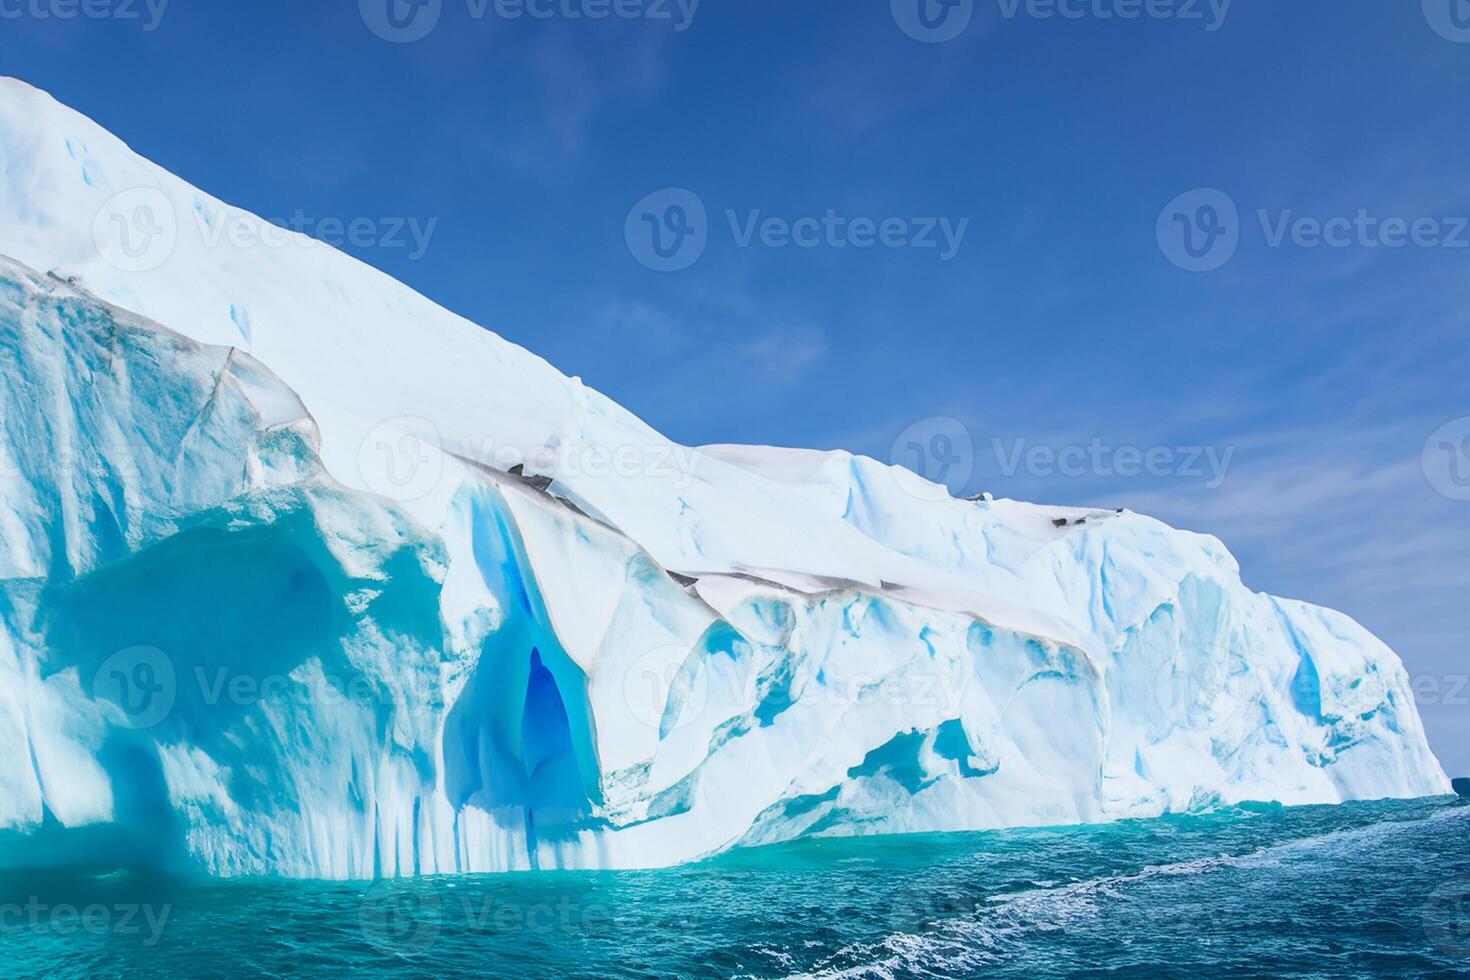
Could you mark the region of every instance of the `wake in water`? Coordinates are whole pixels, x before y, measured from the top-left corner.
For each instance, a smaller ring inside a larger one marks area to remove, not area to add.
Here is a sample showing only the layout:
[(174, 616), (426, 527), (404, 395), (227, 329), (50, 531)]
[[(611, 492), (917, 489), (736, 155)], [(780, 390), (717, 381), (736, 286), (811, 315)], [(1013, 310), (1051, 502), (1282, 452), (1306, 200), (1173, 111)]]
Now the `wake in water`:
[[(1007, 964), (1034, 976), (1040, 958), (1068, 958), (1068, 937), (1084, 936), (1105, 945), (1110, 939), (1122, 946), (1167, 951), (1172, 933), (1199, 949), (1222, 943), (1230, 925), (1226, 918), (1243, 912), (1241, 894), (1290, 883), (1304, 900), (1315, 896), (1325, 883), (1308, 879), (1332, 876), (1358, 882), (1365, 862), (1390, 861), (1418, 843), (1466, 842), (1470, 807), (1458, 807), (1421, 816), (1329, 831), (1241, 852), (1148, 866), (1135, 873), (1109, 875), (993, 896), (969, 914), (936, 920), (926, 931), (894, 933), (876, 942), (858, 942), (842, 949), (815, 970), (792, 974), (790, 980), (837, 980), (841, 978), (917, 978), (999, 974)], [(1470, 898), (1470, 879), (1439, 887), (1422, 910), (1427, 940), (1440, 939), (1446, 953), (1470, 956), (1470, 926), (1458, 905)], [(1392, 959), (1397, 951), (1390, 948), (1380, 951)], [(1217, 876), (1214, 881), (1190, 881), (1205, 876)], [(1461, 967), (1470, 973), (1470, 960), (1462, 960)]]

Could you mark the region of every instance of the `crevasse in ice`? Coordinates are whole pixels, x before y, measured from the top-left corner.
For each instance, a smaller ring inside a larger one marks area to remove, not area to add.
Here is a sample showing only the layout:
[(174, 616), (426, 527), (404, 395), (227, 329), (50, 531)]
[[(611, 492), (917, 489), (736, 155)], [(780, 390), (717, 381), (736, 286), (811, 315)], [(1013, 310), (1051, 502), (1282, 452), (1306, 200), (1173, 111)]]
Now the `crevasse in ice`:
[(278, 234), (142, 159), (101, 128), (20, 82), (0, 84), (0, 765), (0, 864), (129, 860), (235, 874), (355, 878), (535, 868), (650, 867), (804, 835), (889, 833), (1104, 821), (1244, 801), (1319, 802), (1446, 793), (1397, 656), (1343, 614), (1250, 592), (1220, 542), (1137, 515), (955, 499), (902, 470), (843, 453), (673, 445), (620, 407), (524, 351), (325, 245)]

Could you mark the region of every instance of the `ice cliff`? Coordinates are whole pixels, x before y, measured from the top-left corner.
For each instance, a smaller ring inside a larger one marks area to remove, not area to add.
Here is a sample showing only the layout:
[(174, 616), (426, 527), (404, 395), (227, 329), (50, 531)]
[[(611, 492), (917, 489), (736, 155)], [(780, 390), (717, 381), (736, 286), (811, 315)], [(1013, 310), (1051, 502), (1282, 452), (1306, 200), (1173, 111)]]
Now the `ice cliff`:
[(138, 157), (110, 133), (21, 82), (0, 80), (0, 865), (137, 860), (234, 873), (342, 878), (537, 868), (658, 866), (801, 835), (863, 834), (1103, 821), (1250, 800), (1300, 803), (1447, 793), (1397, 656), (1345, 615), (1248, 591), (1221, 543), (1138, 515), (954, 499), (904, 471), (843, 453), (672, 445), (625, 410), (524, 351), (326, 245), (280, 234)]

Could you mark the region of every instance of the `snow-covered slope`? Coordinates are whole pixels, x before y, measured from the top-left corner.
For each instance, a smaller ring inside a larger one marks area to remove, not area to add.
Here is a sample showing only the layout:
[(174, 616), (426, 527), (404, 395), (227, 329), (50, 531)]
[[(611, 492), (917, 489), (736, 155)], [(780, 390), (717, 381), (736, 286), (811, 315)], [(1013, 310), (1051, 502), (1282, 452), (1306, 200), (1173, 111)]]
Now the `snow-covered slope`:
[(673, 445), (619, 406), (522, 350), (329, 247), (270, 229), (145, 161), (93, 123), (20, 82), (0, 84), (0, 537), (0, 864), (121, 858), (199, 865), (213, 872), (349, 877), (544, 867), (653, 866), (788, 837), (1100, 821), (1242, 800), (1305, 802), (1445, 793), (1449, 783), (1428, 749), (1400, 661), (1343, 615), (1249, 592), (1221, 543), (1137, 516), (952, 499), (907, 472), (843, 453)]

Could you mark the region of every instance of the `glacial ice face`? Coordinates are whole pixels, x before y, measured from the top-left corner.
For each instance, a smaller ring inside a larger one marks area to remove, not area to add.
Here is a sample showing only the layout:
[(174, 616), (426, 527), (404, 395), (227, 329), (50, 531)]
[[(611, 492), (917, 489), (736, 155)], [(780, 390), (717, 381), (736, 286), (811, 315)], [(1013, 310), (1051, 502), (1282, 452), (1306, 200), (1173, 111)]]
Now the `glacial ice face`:
[[(606, 398), (336, 251), (303, 239), (285, 250), (208, 236), (213, 222), (256, 222), (144, 161), (95, 125), (22, 84), (0, 80), (0, 255), (0, 482), (0, 864), (133, 860), (237, 873), (343, 878), (561, 867), (650, 867), (804, 835), (950, 830), (1111, 820), (1255, 799), (1299, 803), (1446, 793), (1397, 657), (1346, 616), (1249, 592), (1221, 543), (1138, 516), (953, 499), (904, 471), (843, 453), (672, 445)], [(119, 194), (174, 214), (178, 240), (158, 267), (127, 272), (105, 262), (93, 231)]]

